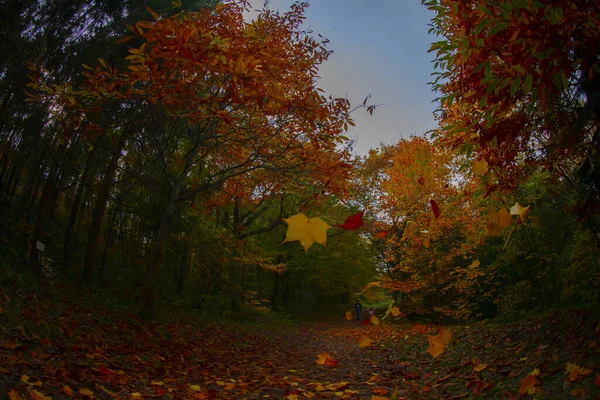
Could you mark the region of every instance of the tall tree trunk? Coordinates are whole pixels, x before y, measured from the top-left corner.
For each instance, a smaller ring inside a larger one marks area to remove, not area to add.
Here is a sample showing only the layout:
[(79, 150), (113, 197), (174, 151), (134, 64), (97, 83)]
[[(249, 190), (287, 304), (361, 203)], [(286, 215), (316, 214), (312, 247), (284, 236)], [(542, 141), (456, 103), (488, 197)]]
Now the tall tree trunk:
[(177, 202), (184, 185), (185, 180), (189, 171), (194, 163), (194, 159), (200, 147), (201, 141), (199, 140), (186, 156), (185, 167), (171, 188), (166, 208), (164, 212), (155, 242), (151, 252), (146, 283), (141, 298), (139, 314), (141, 318), (148, 320), (155, 318), (156, 309), (155, 298), (160, 266), (163, 256), (163, 249), (170, 230), (170, 226), (172, 219), (177, 207)]
[(52, 206), (51, 202), (54, 197), (54, 193), (57, 189), (56, 184), (60, 169), (67, 147), (66, 141), (61, 141), (56, 152), (52, 165), (44, 186), (39, 204), (31, 245), (30, 256), (30, 260), (34, 268), (37, 273), (41, 272), (41, 263), (40, 265), (41, 254), (37, 247), (37, 243), (42, 241), (44, 234), (44, 229), (47, 216)]
[(66, 230), (64, 243), (63, 256), (63, 269), (68, 270), (71, 262), (71, 258), (73, 253), (74, 233), (75, 224), (77, 220), (77, 216), (80, 208), (81, 201), (89, 179), (91, 167), (101, 140), (102, 136), (96, 140), (96, 141), (88, 157), (78, 186), (74, 198), (71, 208), (70, 216)]
[[(240, 270), (238, 261), (236, 261), (237, 251), (234, 250), (232, 259), (229, 262), (230, 288), (230, 293), (231, 307), (232, 311), (241, 311), (240, 287)], [(239, 201), (236, 199), (233, 210), (233, 236), (236, 241), (233, 246), (237, 246), (237, 240), (241, 231), (241, 222)]]
[(105, 270), (108, 251), (112, 237), (112, 229), (115, 219), (117, 212), (118, 208), (115, 204), (111, 213), (111, 214), (106, 235), (104, 248), (99, 273), (104, 275)]
[(106, 169), (103, 181), (98, 193), (92, 219), (92, 224), (89, 232), (83, 271), (82, 276), (85, 282), (91, 283), (93, 279), (95, 257), (98, 249), (98, 240), (101, 228), (103, 218), (106, 208), (111, 185), (115, 174), (122, 151), (127, 141), (129, 134), (129, 130), (125, 130), (121, 135), (115, 148), (110, 162)]
[(189, 268), (189, 246), (186, 241), (183, 246), (183, 249), (179, 266), (177, 280), (177, 288), (176, 292), (179, 297), (184, 297), (185, 284), (187, 280)]

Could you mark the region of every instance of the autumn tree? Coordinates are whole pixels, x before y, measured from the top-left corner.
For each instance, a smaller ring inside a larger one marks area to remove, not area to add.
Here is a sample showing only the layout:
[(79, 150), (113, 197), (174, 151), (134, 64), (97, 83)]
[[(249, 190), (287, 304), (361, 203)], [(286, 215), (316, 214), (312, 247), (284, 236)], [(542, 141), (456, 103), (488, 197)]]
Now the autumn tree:
[[(598, 222), (597, 218), (600, 190), (600, 118), (600, 51), (598, 38), (600, 9), (596, 1), (499, 1), (495, 2), (428, 0), (422, 2), (436, 14), (432, 21), (432, 31), (441, 38), (430, 47), (436, 55), (434, 89), (440, 93), (441, 111), (440, 127), (435, 134), (437, 143), (460, 149), (479, 160), (484, 160), (491, 166), (486, 184), (488, 191), (512, 190), (522, 181), (541, 169), (550, 172), (549, 183), (567, 180), (577, 195), (571, 210), (588, 225), (598, 239)], [(595, 242), (600, 247), (600, 238)]]
[[(348, 102), (344, 99), (328, 99), (316, 88), (317, 66), (331, 54), (325, 47), (326, 40), (318, 41), (300, 28), (306, 4), (295, 4), (289, 12), (282, 15), (265, 10), (249, 23), (243, 19), (244, 2), (230, 2), (217, 6), (215, 12), (200, 12), (157, 19), (153, 22), (138, 22), (131, 37), (141, 39), (142, 44), (129, 50), (126, 69), (121, 70), (100, 59), (99, 65), (86, 71), (86, 86), (80, 90), (68, 87), (50, 88), (39, 86), (64, 107), (65, 123), (73, 129), (94, 130), (110, 130), (122, 139), (124, 135), (139, 136), (148, 144), (141, 149), (145, 154), (143, 163), (161, 170), (165, 191), (151, 193), (153, 198), (163, 205), (149, 259), (148, 274), (140, 311), (145, 318), (154, 314), (155, 294), (165, 242), (170, 234), (172, 217), (184, 202), (223, 186), (227, 181), (259, 170), (306, 174), (324, 181), (343, 166), (343, 155), (335, 147), (343, 141), (341, 134), (348, 119)], [(139, 116), (132, 110), (147, 103), (152, 118)], [(125, 119), (106, 118), (105, 111), (126, 114)], [(114, 123), (123, 120), (128, 122), (120, 127)]]

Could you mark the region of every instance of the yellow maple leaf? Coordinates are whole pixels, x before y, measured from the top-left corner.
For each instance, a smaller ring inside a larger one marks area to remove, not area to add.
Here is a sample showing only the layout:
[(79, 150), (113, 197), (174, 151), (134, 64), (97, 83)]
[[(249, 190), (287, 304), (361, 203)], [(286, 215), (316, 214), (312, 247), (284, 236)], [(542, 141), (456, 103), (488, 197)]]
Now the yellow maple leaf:
[(327, 237), (326, 231), (332, 227), (318, 217), (308, 219), (304, 214), (300, 213), (284, 220), (288, 224), (288, 228), (285, 239), (282, 243), (298, 240), (301, 244), (307, 253), (311, 245), (316, 242), (325, 246)]
[(524, 207), (519, 204), (519, 202), (516, 202), (514, 206), (510, 208), (510, 214), (513, 215), (518, 215), (522, 222), (523, 221), (524, 221), (530, 209), (530, 206)]
[(380, 323), (378, 318), (374, 315), (370, 317), (370, 322), (377, 326)]
[(354, 319), (354, 315), (352, 311), (347, 311), (345, 314), (346, 319), (349, 321)]
[(569, 374), (567, 378), (567, 380), (572, 382), (577, 380), (581, 377), (585, 377), (593, 372), (593, 370), (587, 369), (577, 365), (573, 363), (566, 363), (566, 373)]
[(475, 174), (480, 175), (484, 175), (487, 173), (488, 169), (488, 165), (487, 160), (483, 159), (481, 160), (474, 160), (472, 164), (472, 169)]
[(504, 208), (503, 208), (498, 211), (492, 210), (488, 210), (488, 220), (486, 224), (487, 228), (487, 232), (488, 236), (498, 236), (502, 234), (502, 229), (509, 228), (512, 224), (512, 218), (509, 212)]
[(365, 336), (363, 336), (358, 339), (358, 346), (361, 348), (371, 346), (372, 342), (372, 341), (369, 337)]
[(391, 315), (396, 317), (400, 315), (401, 312), (400, 311), (399, 307), (395, 306), (390, 310)]

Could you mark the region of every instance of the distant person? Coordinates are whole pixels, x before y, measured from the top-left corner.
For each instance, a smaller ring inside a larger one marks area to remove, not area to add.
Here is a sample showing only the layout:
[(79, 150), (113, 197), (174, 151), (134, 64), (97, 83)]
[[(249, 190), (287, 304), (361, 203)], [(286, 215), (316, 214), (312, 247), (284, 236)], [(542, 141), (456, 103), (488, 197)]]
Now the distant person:
[(368, 313), (370, 316), (371, 317), (375, 316), (375, 310), (372, 306), (368, 311)]
[(360, 312), (362, 311), (362, 307), (361, 303), (357, 300), (355, 304), (354, 303), (355, 314), (356, 312), (356, 317), (357, 321), (360, 321)]

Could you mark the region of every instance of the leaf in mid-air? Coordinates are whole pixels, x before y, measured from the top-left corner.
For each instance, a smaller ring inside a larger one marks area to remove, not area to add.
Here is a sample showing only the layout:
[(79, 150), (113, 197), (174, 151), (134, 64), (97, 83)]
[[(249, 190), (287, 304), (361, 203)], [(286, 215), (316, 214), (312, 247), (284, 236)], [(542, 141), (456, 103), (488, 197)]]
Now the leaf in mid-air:
[(378, 318), (374, 315), (370, 317), (370, 322), (377, 326), (380, 323)]
[(504, 208), (503, 208), (498, 211), (490, 210), (488, 214), (487, 228), (487, 232), (488, 236), (498, 236), (502, 234), (502, 229), (509, 228), (512, 224), (512, 218), (509, 212)]
[(388, 235), (391, 231), (382, 231), (377, 233), (376, 232), (375, 237), (379, 239), (383, 238)]
[(349, 321), (353, 319), (354, 319), (354, 315), (352, 311), (347, 311), (345, 314), (346, 319)]
[(437, 219), (440, 217), (441, 213), (441, 212), (435, 200), (431, 199), (430, 201), (431, 209), (433, 213), (435, 218)]
[(401, 313), (399, 307), (395, 306), (391, 309), (390, 313), (393, 314), (391, 315), (396, 317), (399, 316)]
[(360, 348), (367, 347), (372, 345), (372, 341), (369, 337), (365, 336), (363, 336), (358, 339), (358, 345)]
[(338, 361), (334, 359), (327, 353), (317, 354), (317, 358), (316, 362), (317, 364), (331, 367), (337, 367), (338, 365)]
[(524, 207), (519, 204), (519, 202), (516, 202), (515, 205), (510, 208), (510, 214), (513, 215), (518, 215), (521, 221), (524, 221), (529, 211), (531, 206)]
[(363, 219), (363, 215), (364, 211), (362, 211), (358, 213), (350, 216), (346, 218), (345, 222), (342, 224), (337, 224), (334, 226), (347, 230), (354, 230), (359, 228), (364, 224)]
[(484, 175), (487, 173), (488, 169), (488, 164), (486, 160), (484, 159), (480, 159), (482, 160), (477, 160), (473, 161), (472, 166), (472, 170), (475, 174), (480, 175)]
[(440, 327), (437, 335), (428, 337), (429, 345), (427, 352), (435, 358), (442, 354), (446, 345), (450, 343), (452, 336), (450, 329), (445, 329), (444, 327)]
[(332, 227), (318, 217), (308, 219), (304, 214), (300, 213), (284, 220), (288, 224), (288, 228), (285, 239), (282, 243), (299, 240), (305, 250), (306, 254), (311, 245), (316, 242), (326, 246), (326, 230)]

